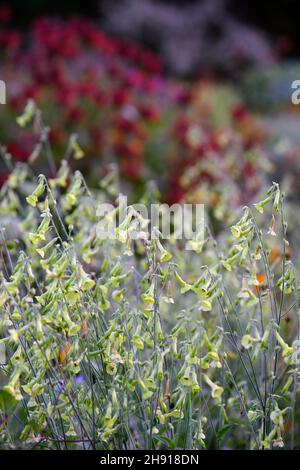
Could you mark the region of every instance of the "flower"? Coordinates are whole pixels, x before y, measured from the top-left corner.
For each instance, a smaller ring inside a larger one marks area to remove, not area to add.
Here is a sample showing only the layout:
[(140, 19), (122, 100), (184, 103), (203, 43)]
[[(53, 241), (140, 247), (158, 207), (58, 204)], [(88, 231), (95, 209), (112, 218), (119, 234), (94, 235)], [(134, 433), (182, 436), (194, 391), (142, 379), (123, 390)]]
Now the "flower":
[(212, 398), (220, 399), (224, 391), (224, 388), (218, 385), (211, 381), (211, 379), (206, 375), (208, 374), (204, 374), (204, 378), (206, 382), (209, 386), (211, 388), (211, 392)]
[(267, 233), (272, 236), (276, 237), (276, 234), (274, 228), (275, 230), (275, 218), (274, 214), (272, 214), (272, 218), (271, 223), (270, 225)]

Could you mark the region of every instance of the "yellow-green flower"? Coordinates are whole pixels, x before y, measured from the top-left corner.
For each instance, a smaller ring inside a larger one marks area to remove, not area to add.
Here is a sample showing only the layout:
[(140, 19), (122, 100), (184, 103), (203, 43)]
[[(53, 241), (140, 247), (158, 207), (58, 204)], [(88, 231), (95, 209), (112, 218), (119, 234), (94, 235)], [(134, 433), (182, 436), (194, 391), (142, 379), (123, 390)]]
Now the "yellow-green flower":
[(110, 375), (115, 375), (117, 371), (117, 366), (114, 362), (110, 362), (106, 364), (106, 372)]

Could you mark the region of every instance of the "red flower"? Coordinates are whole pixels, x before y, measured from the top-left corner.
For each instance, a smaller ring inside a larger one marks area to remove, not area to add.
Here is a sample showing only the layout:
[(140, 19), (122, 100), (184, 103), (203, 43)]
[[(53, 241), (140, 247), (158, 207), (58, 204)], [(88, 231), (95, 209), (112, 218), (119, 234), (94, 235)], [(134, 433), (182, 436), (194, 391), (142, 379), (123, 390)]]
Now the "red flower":
[(153, 106), (149, 105), (140, 105), (139, 107), (139, 111), (141, 115), (146, 121), (153, 122), (153, 123), (158, 122), (160, 118), (160, 114), (158, 110), (158, 109)]
[(235, 106), (232, 110), (232, 116), (234, 120), (238, 121), (242, 121), (248, 118), (250, 114), (249, 113), (247, 109), (243, 106), (241, 105), (237, 105), (239, 106)]
[(9, 50), (9, 51), (13, 50), (17, 50), (20, 46), (22, 41), (21, 40), (21, 35), (16, 31), (12, 30), (1, 34), (0, 38), (0, 42), (5, 50)]
[(127, 160), (122, 160), (120, 165), (121, 167), (121, 173), (125, 175), (128, 179), (133, 180), (139, 179), (141, 176), (142, 166), (142, 162), (137, 160), (134, 160), (136, 161), (125, 159)]
[(119, 107), (123, 106), (128, 103), (129, 103), (132, 98), (128, 90), (121, 89), (117, 89), (112, 91), (112, 102), (115, 106)]

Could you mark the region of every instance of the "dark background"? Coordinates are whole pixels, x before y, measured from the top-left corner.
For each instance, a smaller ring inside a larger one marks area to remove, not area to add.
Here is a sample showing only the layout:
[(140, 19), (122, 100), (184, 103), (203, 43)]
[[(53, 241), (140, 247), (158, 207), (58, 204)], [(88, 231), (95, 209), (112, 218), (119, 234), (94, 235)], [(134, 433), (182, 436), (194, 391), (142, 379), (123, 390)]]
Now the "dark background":
[[(253, 25), (262, 29), (272, 39), (279, 40), (283, 38), (288, 38), (291, 44), (287, 49), (287, 55), (292, 56), (300, 55), (300, 0), (227, 0), (227, 7), (233, 16), (249, 25)], [(25, 1), (15, 0), (11, 0), (6, 2), (0, 2), (8, 4), (14, 9), (14, 14), (13, 23), (19, 26), (26, 27), (34, 18), (43, 14), (53, 14), (61, 16), (67, 16), (76, 14), (94, 18), (101, 17), (101, 5), (108, 0), (74, 0), (70, 1), (64, 0), (29, 0)], [(201, 3), (201, 0), (158, 0), (162, 3), (175, 4), (183, 8), (188, 4), (197, 3)], [(110, 7), (123, 1), (121, 0), (110, 0)]]

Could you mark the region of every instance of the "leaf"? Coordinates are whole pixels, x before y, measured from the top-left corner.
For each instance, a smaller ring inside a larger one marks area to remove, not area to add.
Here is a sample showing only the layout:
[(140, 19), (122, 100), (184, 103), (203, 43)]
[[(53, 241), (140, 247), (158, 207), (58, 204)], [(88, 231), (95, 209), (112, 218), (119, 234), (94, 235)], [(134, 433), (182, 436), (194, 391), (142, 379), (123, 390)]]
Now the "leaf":
[(236, 423), (229, 423), (223, 427), (218, 431), (216, 436), (219, 443), (221, 441), (230, 430), (232, 427), (236, 425)]
[(3, 414), (7, 416), (11, 416), (17, 406), (18, 403), (12, 395), (6, 391), (2, 389), (0, 391), (0, 409), (3, 413)]
[(153, 440), (156, 440), (160, 442), (166, 446), (167, 446), (168, 449), (175, 450), (176, 448), (176, 443), (171, 439), (165, 436), (161, 436), (158, 434), (154, 435), (153, 436)]

